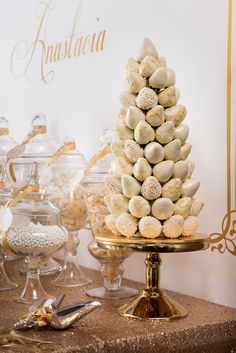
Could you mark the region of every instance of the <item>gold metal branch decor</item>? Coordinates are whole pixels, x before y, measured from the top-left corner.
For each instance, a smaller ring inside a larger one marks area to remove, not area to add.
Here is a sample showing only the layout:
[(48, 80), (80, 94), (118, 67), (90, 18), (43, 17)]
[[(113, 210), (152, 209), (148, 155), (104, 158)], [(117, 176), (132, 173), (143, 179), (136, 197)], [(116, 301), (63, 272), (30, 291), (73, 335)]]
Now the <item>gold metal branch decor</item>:
[(222, 226), (221, 233), (214, 233), (210, 235), (211, 238), (210, 243), (217, 243), (217, 245), (212, 245), (211, 248), (212, 251), (216, 250), (220, 252), (222, 254), (226, 252), (227, 251), (234, 256), (236, 256), (236, 210), (233, 210), (226, 214), (222, 222)]
[(231, 205), (231, 181), (231, 159), (232, 155), (231, 150), (231, 89), (231, 76), (232, 54), (232, 0), (228, 0), (228, 28), (227, 51), (227, 212), (223, 219), (221, 228), (221, 232), (212, 233), (210, 236), (211, 238), (211, 244), (217, 244), (210, 247), (212, 251), (216, 250), (223, 255), (227, 250), (231, 255), (236, 256), (236, 209), (232, 210)]

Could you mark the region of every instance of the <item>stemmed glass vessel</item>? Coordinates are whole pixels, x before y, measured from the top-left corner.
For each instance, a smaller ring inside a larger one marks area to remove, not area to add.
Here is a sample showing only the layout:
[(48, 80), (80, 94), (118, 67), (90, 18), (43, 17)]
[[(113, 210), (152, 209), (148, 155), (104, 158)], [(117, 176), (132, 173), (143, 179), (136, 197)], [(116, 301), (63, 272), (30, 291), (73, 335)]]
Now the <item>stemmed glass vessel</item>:
[[(3, 249), (0, 245), (0, 290), (3, 291), (17, 288), (19, 286), (18, 285), (9, 279), (7, 274), (5, 270), (4, 262), (6, 255), (6, 251), (5, 253)], [(5, 179), (3, 169), (3, 168), (0, 164), (0, 209), (6, 205), (8, 201), (12, 200), (12, 195), (10, 190), (6, 187), (5, 183)], [(0, 230), (3, 225), (1, 223), (0, 225)]]
[[(62, 270), (56, 279), (52, 281), (53, 285), (65, 287), (78, 287), (88, 284), (92, 281), (85, 276), (80, 267), (77, 255), (77, 249), (79, 244), (78, 231), (86, 227), (87, 221), (87, 214), (86, 205), (83, 196), (83, 190), (77, 182), (77, 176), (83, 169), (85, 165), (85, 157), (76, 149), (60, 156), (52, 166), (53, 176), (50, 182), (47, 186), (48, 199), (58, 207), (60, 211), (62, 225), (67, 229), (69, 235), (68, 240), (65, 245), (65, 258), (63, 268)], [(75, 143), (73, 137), (66, 137), (64, 143)]]
[(88, 216), (90, 221), (92, 232), (94, 237), (93, 241), (89, 244), (88, 249), (91, 255), (99, 261), (101, 265), (101, 273), (103, 277), (104, 283), (103, 287), (91, 289), (87, 291), (87, 295), (93, 297), (111, 299), (121, 299), (135, 296), (137, 293), (136, 289), (125, 287), (121, 285), (121, 281), (124, 270), (123, 265), (124, 260), (130, 256), (130, 252), (125, 249), (114, 250), (103, 249), (99, 247), (96, 241), (96, 234), (106, 234), (108, 231), (104, 219), (109, 213), (103, 199), (108, 191), (104, 185), (104, 178), (108, 175), (100, 173), (92, 176), (91, 174), (84, 180), (83, 184), (85, 188), (85, 192), (84, 197), (85, 197), (88, 211)]
[[(81, 184), (84, 189), (84, 197), (86, 202), (91, 229), (94, 237), (93, 241), (89, 244), (88, 249), (91, 255), (99, 261), (101, 265), (101, 271), (104, 281), (104, 286), (100, 288), (91, 289), (87, 291), (88, 296), (111, 299), (119, 299), (131, 297), (137, 294), (137, 290), (132, 288), (124, 287), (121, 285), (121, 281), (124, 270), (123, 267), (123, 262), (131, 253), (127, 250), (120, 249), (112, 250), (105, 250), (98, 246), (96, 239), (96, 234), (106, 234), (108, 230), (105, 223), (105, 216), (109, 214), (109, 212), (104, 201), (104, 197), (110, 192), (105, 185), (106, 178), (110, 176), (110, 164), (114, 157), (111, 153), (101, 154), (102, 158), (101, 159), (95, 158), (97, 161), (91, 169), (89, 173), (84, 176)], [(106, 129), (100, 139), (102, 146), (101, 152), (104, 151), (111, 142), (113, 138), (113, 133)]]
[[(41, 175), (44, 174), (44, 180), (45, 178), (45, 164), (54, 154), (58, 147), (57, 143), (53, 140), (49, 138), (47, 131), (48, 130), (47, 121), (44, 115), (40, 113), (34, 115), (31, 121), (31, 130), (19, 145), (8, 151), (8, 158), (9, 158), (6, 170), (7, 170), (8, 180), (9, 185), (13, 191), (15, 193), (27, 183), (27, 179), (33, 163), (37, 162), (41, 183)], [(62, 270), (60, 264), (50, 256), (46, 256), (43, 254), (35, 256), (35, 261), (38, 261), (38, 265), (41, 275), (49, 275), (57, 273)], [(27, 269), (27, 263), (23, 263), (20, 270), (21, 273), (26, 273)], [(52, 174), (48, 173), (48, 178), (49, 180)], [(50, 172), (49, 168), (48, 172)]]
[(5, 258), (4, 252), (2, 248), (0, 246), (0, 291), (4, 291), (14, 289), (18, 287), (18, 284), (10, 280), (6, 272), (4, 264)]
[[(9, 196), (11, 199), (11, 194), (10, 190), (6, 188), (5, 172), (7, 159), (7, 154), (10, 149), (14, 148), (18, 144), (14, 140), (10, 134), (9, 124), (7, 119), (3, 117), (0, 117), (0, 164), (1, 172), (0, 170), (1, 177), (0, 186), (1, 190), (0, 191), (1, 195), (0, 196), (2, 200), (1, 206), (4, 206), (5, 201)], [(0, 283), (1, 281), (0, 287), (8, 289), (16, 288), (16, 284), (7, 279), (6, 274), (4, 267), (4, 261), (16, 260), (21, 256), (11, 255), (4, 251), (4, 260), (1, 256), (1, 268)]]
[(27, 272), (26, 282), (23, 291), (16, 301), (29, 304), (36, 300), (44, 298), (51, 297), (42, 286), (39, 275), (40, 273), (39, 264), (37, 260), (37, 255), (43, 255), (48, 256), (62, 247), (67, 239), (67, 232), (60, 223), (59, 210), (47, 200), (45, 200), (45, 192), (41, 190), (39, 184), (37, 163), (34, 163), (32, 171), (29, 177), (27, 187), (30, 187), (32, 191), (22, 200), (15, 205), (12, 209), (13, 217), (13, 221), (12, 225), (7, 233), (7, 242), (9, 246), (15, 253), (19, 253), (27, 256), (27, 264), (26, 268)]

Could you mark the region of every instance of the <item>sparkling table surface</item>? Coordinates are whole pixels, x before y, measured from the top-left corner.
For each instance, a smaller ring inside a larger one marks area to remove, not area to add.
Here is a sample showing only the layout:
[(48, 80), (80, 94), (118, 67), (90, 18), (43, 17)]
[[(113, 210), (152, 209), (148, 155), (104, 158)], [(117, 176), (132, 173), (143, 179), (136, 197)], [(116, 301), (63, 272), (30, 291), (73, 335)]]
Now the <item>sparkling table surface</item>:
[[(146, 322), (127, 319), (118, 314), (117, 309), (129, 300), (118, 300), (114, 301), (100, 300), (103, 306), (65, 331), (56, 331), (51, 328), (45, 328), (21, 332), (23, 335), (53, 342), (43, 346), (45, 352), (64, 353), (127, 353), (149, 353), (153, 352), (176, 353), (180, 352), (187, 353), (216, 353), (221, 352), (236, 353), (236, 309), (218, 305), (188, 296), (172, 292), (171, 296), (186, 308), (189, 314), (186, 318), (170, 322)], [(19, 263), (12, 261), (7, 264), (7, 270), (20, 284), (20, 288), (6, 292), (0, 292), (0, 325), (10, 329), (20, 316), (27, 312), (27, 306), (13, 302), (14, 297), (22, 290), (24, 276), (18, 274)], [(65, 288), (53, 287), (50, 283), (51, 277), (44, 277), (43, 282), (48, 291), (53, 295), (66, 294), (63, 305), (73, 303), (87, 298), (86, 289), (103, 285), (99, 271), (84, 268), (84, 272), (94, 282), (87, 286), (76, 288)], [(140, 289), (144, 284), (124, 279), (122, 284)], [(0, 346), (0, 352), (17, 353), (28, 351), (10, 348), (4, 348)]]

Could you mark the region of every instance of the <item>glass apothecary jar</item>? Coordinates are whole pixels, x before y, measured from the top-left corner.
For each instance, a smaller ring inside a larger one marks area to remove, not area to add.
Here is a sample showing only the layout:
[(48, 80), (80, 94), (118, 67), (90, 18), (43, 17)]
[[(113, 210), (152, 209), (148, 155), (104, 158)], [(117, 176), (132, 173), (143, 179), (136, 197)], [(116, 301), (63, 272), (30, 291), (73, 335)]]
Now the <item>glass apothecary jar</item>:
[[(6, 253), (0, 244), (0, 291), (3, 291), (17, 288), (19, 286), (18, 285), (9, 279), (7, 274), (5, 270), (4, 262), (6, 257)], [(3, 168), (0, 164), (0, 212), (3, 212), (2, 208), (6, 206), (7, 203), (11, 200), (12, 200), (12, 194), (10, 190), (6, 187), (4, 173)], [(0, 228), (2, 231), (3, 224), (0, 224)], [(1, 218), (2, 223), (5, 222)]]
[(87, 295), (94, 297), (110, 299), (119, 299), (131, 297), (137, 294), (137, 290), (135, 289), (121, 286), (121, 279), (124, 271), (123, 266), (124, 260), (130, 256), (130, 252), (126, 250), (106, 250), (99, 247), (96, 241), (96, 234), (105, 234), (109, 232), (104, 221), (105, 216), (109, 214), (109, 212), (105, 204), (103, 199), (109, 192), (105, 187), (104, 182), (108, 174), (104, 173), (91, 173), (84, 179), (82, 184), (85, 190), (84, 197), (85, 197), (88, 211), (88, 215), (92, 231), (94, 237), (93, 241), (89, 244), (88, 249), (91, 255), (99, 261), (101, 265), (101, 271), (104, 281), (104, 287), (87, 290)]
[[(8, 182), (9, 186), (13, 191), (13, 195), (25, 185), (33, 163), (37, 161), (40, 179), (40, 183), (44, 185), (47, 184), (52, 176), (51, 170), (45, 166), (58, 148), (58, 144), (53, 140), (49, 138), (48, 133), (47, 120), (43, 114), (35, 114), (31, 121), (31, 130), (23, 140), (20, 145), (18, 145), (8, 152), (9, 158), (6, 170), (7, 170)], [(49, 275), (60, 272), (62, 268), (60, 264), (50, 256), (41, 255), (36, 258), (39, 263), (39, 266), (41, 275)], [(26, 273), (26, 264), (23, 264), (21, 268), (22, 273)]]
[(7, 243), (14, 253), (27, 256), (27, 277), (24, 289), (17, 301), (24, 303), (30, 303), (41, 298), (50, 297), (41, 285), (39, 274), (39, 263), (36, 257), (41, 255), (48, 256), (57, 251), (64, 245), (67, 240), (68, 236), (67, 232), (60, 222), (60, 214), (58, 209), (49, 201), (45, 199), (45, 191), (40, 189), (38, 176), (37, 163), (35, 163), (28, 181), (28, 185), (33, 186), (33, 190), (23, 200), (19, 202), (12, 208), (13, 218), (13, 223), (7, 234)]
[(8, 151), (15, 147), (17, 144), (11, 136), (10, 133), (9, 128), (9, 124), (7, 119), (3, 117), (0, 117), (0, 165), (1, 165), (3, 169), (3, 173), (5, 173), (5, 168), (7, 159), (7, 155)]
[(58, 144), (54, 140), (50, 139), (47, 132), (48, 128), (47, 125), (47, 121), (43, 114), (37, 114), (33, 116), (31, 123), (32, 129), (23, 140), (20, 145), (18, 145), (9, 151), (8, 152), (8, 157), (9, 159), (7, 167), (7, 174), (9, 183), (14, 192), (18, 190), (24, 185), (26, 184), (27, 180), (33, 162), (37, 162), (40, 176), (45, 178), (48, 180), (44, 180), (45, 185), (50, 180), (51, 176), (49, 168), (46, 178), (45, 171), (45, 166), (47, 162), (54, 154), (58, 148)]
[(60, 211), (61, 219), (63, 225), (67, 230), (69, 235), (68, 240), (65, 246), (65, 259), (63, 269), (59, 275), (52, 283), (57, 286), (70, 287), (76, 287), (85, 285), (91, 282), (83, 273), (79, 265), (77, 250), (79, 244), (78, 231), (86, 227), (87, 223), (87, 211), (85, 202), (83, 196), (83, 190), (78, 183), (78, 179), (86, 164), (84, 155), (79, 152), (76, 148), (74, 138), (67, 136), (64, 141), (64, 146), (70, 144), (74, 144), (74, 149), (60, 156), (52, 165), (52, 178), (47, 186), (47, 198), (58, 207)]
[[(101, 271), (104, 281), (104, 287), (87, 290), (87, 295), (98, 298), (115, 299), (119, 299), (131, 297), (137, 295), (137, 290), (132, 288), (124, 287), (121, 284), (121, 279), (124, 271), (123, 266), (124, 260), (130, 256), (130, 251), (121, 249), (119, 250), (106, 250), (99, 247), (96, 241), (96, 234), (103, 234), (109, 232), (105, 223), (105, 217), (110, 214), (104, 201), (104, 197), (110, 193), (109, 189), (106, 186), (106, 181), (110, 174), (110, 166), (111, 162), (114, 158), (111, 153), (108, 153), (96, 163), (90, 171), (83, 179), (81, 184), (84, 189), (84, 197), (86, 202), (91, 229), (94, 237), (93, 241), (89, 244), (88, 249), (91, 255), (99, 261), (101, 265)], [(105, 144), (111, 142), (112, 134), (109, 130), (106, 130), (101, 139), (103, 149)]]

